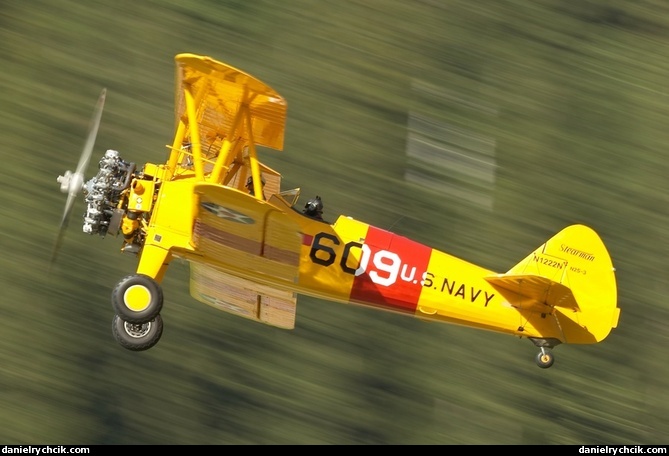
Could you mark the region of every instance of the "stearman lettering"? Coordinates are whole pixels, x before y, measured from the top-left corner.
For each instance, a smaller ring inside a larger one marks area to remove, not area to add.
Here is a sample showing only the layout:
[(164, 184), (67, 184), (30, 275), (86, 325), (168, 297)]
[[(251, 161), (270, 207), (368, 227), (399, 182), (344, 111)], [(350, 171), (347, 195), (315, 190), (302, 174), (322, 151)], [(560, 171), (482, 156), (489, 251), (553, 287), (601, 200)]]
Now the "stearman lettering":
[(564, 244), (561, 244), (561, 251), (574, 256), (584, 259), (588, 261), (595, 261), (595, 257), (593, 254), (576, 249)]

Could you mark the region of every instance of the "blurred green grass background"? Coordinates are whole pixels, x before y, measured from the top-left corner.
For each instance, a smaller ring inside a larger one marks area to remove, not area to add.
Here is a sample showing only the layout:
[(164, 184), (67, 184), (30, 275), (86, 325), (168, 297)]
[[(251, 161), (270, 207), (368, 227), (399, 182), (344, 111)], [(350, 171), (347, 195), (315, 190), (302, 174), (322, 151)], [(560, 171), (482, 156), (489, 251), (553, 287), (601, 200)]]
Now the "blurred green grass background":
[[(667, 185), (669, 4), (663, 1), (466, 0), (214, 1), (4, 0), (0, 6), (0, 127), (4, 137), (0, 149), (0, 248), (2, 341), (0, 345), (0, 442), (11, 444), (666, 444), (669, 434), (667, 262)], [(46, 273), (64, 202), (55, 177), (76, 166), (96, 97), (103, 86), (109, 90), (90, 174), (104, 149), (118, 149), (127, 160), (162, 162), (173, 134), (174, 56), (181, 51), (209, 55), (259, 77), (289, 100), (285, 152), (265, 154), (264, 162), (283, 173), (285, 188), (301, 186), (303, 195), (322, 195), (328, 219), (343, 213), (412, 238), (502, 273), (567, 224), (586, 223), (603, 236), (617, 269), (621, 324), (601, 345), (556, 347), (556, 366), (542, 371), (532, 362), (536, 348), (528, 341), (456, 326), (436, 325), (372, 310), (309, 299), (299, 299), (296, 330), (286, 331), (237, 318), (197, 303), (187, 294), (188, 264), (173, 263), (165, 280), (165, 332), (159, 345), (144, 353), (127, 352), (111, 337), (111, 288), (137, 265), (133, 257), (119, 254), (120, 240), (84, 236), (75, 218), (85, 207), (79, 200), (55, 270)], [(418, 133), (410, 128), (415, 118), (458, 130), (491, 146), (495, 179), (479, 188), (457, 178), (466, 195), (483, 194), (484, 206), (445, 193), (431, 183), (455, 179), (446, 170), (432, 169), (407, 155)], [(410, 169), (435, 180), (410, 183), (405, 177)]]

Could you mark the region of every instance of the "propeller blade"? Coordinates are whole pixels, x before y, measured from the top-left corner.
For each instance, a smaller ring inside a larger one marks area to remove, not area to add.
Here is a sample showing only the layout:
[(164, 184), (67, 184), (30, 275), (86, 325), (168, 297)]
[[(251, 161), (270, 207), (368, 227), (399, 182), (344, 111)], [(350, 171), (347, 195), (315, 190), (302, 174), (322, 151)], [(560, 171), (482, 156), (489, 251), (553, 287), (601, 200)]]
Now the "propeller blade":
[(101, 120), (102, 113), (106, 97), (106, 88), (104, 88), (101, 93), (96, 104), (94, 115), (92, 119), (87, 140), (80, 158), (79, 163), (74, 174), (84, 174), (88, 166), (95, 142)]
[(66, 205), (62, 216), (57, 238), (54, 244), (52, 251), (50, 262), (50, 269), (55, 262), (65, 233), (68, 225), (71, 212), (74, 205), (76, 194), (72, 193), (69, 193), (67, 199)]
[(61, 191), (66, 192), (68, 194), (59, 229), (56, 240), (54, 244), (51, 256), (49, 270), (53, 265), (57, 257), (65, 232), (67, 228), (76, 197), (81, 190), (85, 180), (84, 175), (88, 167), (101, 121), (102, 113), (106, 97), (106, 87), (102, 91), (97, 101), (92, 119), (89, 127), (88, 136), (81, 155), (75, 173), (66, 172), (65, 176), (59, 176), (58, 180), (61, 184)]

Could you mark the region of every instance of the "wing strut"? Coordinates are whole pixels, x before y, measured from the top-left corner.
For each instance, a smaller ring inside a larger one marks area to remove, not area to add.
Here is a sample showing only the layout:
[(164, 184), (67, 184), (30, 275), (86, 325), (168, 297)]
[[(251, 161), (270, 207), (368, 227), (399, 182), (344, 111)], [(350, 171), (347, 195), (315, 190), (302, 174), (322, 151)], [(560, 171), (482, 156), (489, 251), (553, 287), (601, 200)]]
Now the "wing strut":
[(249, 158), (254, 188), (254, 195), (259, 199), (263, 199), (263, 195), (262, 182), (260, 174), (260, 169), (253, 134), (252, 121), (250, 113), (250, 110), (246, 104), (245, 115), (248, 128), (249, 142), (248, 146), (249, 150)]
[(194, 160), (194, 166), (196, 177), (199, 180), (204, 181), (204, 169), (202, 157), (200, 137), (197, 119), (196, 103), (189, 87), (185, 87), (184, 91), (187, 113), (189, 121), (191, 145)]

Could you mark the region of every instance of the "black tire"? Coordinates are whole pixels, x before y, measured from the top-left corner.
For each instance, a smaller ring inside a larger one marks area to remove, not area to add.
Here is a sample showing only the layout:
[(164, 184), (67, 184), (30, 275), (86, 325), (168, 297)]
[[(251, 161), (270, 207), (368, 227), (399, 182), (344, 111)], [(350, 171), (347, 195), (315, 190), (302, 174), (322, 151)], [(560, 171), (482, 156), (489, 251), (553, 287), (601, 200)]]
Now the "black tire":
[(163, 303), (163, 294), (161, 286), (151, 277), (141, 274), (134, 274), (125, 277), (117, 284), (112, 293), (112, 305), (116, 314), (117, 314), (126, 322), (139, 324), (148, 322), (152, 320), (159, 314), (162, 309)]
[(112, 322), (112, 332), (115, 339), (122, 347), (132, 351), (142, 351), (150, 349), (157, 344), (161, 337), (163, 332), (163, 321), (160, 315), (157, 315), (152, 321), (141, 324), (130, 323), (123, 320), (119, 315), (115, 315)]
[(538, 352), (535, 358), (536, 363), (539, 367), (544, 369), (548, 368), (552, 366), (554, 362), (554, 355), (547, 350), (545, 351)]

